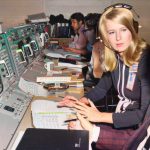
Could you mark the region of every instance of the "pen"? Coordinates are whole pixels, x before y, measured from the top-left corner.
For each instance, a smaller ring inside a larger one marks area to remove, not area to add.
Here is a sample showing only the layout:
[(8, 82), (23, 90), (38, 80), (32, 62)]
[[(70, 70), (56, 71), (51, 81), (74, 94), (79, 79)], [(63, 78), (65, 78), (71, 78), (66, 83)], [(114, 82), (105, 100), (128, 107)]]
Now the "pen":
[[(69, 119), (64, 121), (65, 123), (73, 121), (77, 121), (78, 119), (79, 118), (75, 118), (73, 119)], [(82, 117), (86, 119), (88, 117)]]
[(66, 68), (68, 67), (60, 69), (63, 70), (61, 71), (68, 69)]
[(64, 98), (64, 96), (63, 96), (59, 96), (57, 97)]

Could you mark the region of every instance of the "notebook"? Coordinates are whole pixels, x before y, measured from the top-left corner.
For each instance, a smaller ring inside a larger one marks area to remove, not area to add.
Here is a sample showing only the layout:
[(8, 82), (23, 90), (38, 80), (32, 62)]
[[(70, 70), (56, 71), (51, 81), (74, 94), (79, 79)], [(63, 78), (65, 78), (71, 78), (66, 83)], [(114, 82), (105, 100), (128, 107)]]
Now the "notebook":
[(88, 150), (89, 148), (89, 132), (85, 130), (73, 130), (55, 129), (42, 129), (28, 128), (25, 132), (19, 144), (16, 149), (17, 150)]

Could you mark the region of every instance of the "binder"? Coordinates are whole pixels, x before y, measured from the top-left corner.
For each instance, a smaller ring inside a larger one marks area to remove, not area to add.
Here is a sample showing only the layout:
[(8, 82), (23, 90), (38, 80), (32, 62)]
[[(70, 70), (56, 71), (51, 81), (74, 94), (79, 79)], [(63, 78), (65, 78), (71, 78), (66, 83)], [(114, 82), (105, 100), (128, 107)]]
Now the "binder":
[(73, 130), (55, 129), (43, 129), (27, 128), (19, 144), (16, 149), (17, 150), (88, 150), (89, 148), (89, 132), (85, 130)]

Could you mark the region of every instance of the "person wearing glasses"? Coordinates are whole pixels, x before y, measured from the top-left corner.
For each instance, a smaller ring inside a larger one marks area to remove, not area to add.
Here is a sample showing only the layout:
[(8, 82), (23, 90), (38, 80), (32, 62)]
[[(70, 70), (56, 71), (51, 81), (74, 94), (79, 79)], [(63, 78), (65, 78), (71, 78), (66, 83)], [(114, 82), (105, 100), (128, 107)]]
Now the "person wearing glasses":
[[(77, 113), (77, 116), (83, 129), (89, 130), (90, 138), (90, 142), (96, 142), (96, 148), (98, 149), (121, 150), (127, 142), (143, 121), (145, 114), (150, 103), (150, 47), (139, 36), (136, 31), (135, 27), (133, 14), (130, 5), (122, 4), (116, 5), (111, 6), (104, 11), (99, 22), (99, 29), (101, 33), (102, 41), (104, 45), (104, 64), (107, 71), (96, 86), (79, 100), (72, 96), (66, 96), (58, 105), (63, 106), (74, 107)], [(115, 112), (102, 112), (96, 108), (93, 102), (95, 102), (103, 98), (112, 86), (113, 84), (118, 93), (119, 100)], [(69, 126), (70, 128), (74, 128), (76, 124), (70, 123)]]

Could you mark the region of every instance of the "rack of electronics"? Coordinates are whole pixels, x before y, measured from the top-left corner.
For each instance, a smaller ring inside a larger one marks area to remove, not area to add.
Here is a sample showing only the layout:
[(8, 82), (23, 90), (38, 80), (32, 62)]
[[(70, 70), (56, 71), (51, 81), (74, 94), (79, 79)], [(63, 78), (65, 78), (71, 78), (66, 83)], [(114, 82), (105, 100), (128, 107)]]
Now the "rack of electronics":
[[(21, 121), (21, 120), (25, 113), (31, 101), (32, 97), (33, 96), (28, 93), (26, 93), (19, 89), (18, 85), (20, 77), (35, 59), (38, 57), (42, 50), (42, 41), (40, 36), (44, 27), (43, 23), (39, 23), (39, 25), (35, 24), (31, 24), (10, 28), (4, 33), (0, 34), (0, 121), (0, 141), (4, 141), (0, 143), (0, 149), (8, 149), (8, 146), (15, 133), (15, 132)], [(44, 34), (44, 37), (48, 37)]]

